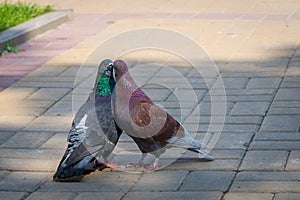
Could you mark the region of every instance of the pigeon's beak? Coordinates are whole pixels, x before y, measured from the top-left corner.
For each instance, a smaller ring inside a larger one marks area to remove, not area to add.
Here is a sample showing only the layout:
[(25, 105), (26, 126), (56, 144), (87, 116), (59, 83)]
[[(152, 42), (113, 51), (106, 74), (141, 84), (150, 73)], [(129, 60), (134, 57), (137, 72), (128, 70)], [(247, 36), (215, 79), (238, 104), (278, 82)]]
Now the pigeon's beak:
[(106, 68), (103, 74), (108, 77), (110, 77), (112, 75), (113, 71), (113, 63), (108, 63), (110, 64), (106, 65)]

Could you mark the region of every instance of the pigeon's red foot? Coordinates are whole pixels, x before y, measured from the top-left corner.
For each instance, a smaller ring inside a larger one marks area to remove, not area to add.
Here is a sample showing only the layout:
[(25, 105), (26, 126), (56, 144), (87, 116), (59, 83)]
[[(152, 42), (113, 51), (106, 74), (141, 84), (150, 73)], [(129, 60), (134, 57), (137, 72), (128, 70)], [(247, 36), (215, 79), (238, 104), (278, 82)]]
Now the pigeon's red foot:
[(94, 167), (99, 170), (101, 171), (107, 167), (104, 163), (100, 162), (99, 163), (96, 159), (94, 162)]
[(153, 163), (153, 165), (150, 165), (150, 166), (146, 168), (148, 172), (157, 171), (159, 170), (160, 164), (158, 163)]
[(116, 163), (105, 163), (106, 166), (110, 168), (116, 168), (120, 166)]
[(119, 165), (115, 163), (103, 162), (105, 163), (99, 162), (97, 160), (94, 162), (94, 166), (100, 170), (100, 171), (104, 169), (105, 168), (109, 167), (110, 168), (115, 168), (119, 167)]

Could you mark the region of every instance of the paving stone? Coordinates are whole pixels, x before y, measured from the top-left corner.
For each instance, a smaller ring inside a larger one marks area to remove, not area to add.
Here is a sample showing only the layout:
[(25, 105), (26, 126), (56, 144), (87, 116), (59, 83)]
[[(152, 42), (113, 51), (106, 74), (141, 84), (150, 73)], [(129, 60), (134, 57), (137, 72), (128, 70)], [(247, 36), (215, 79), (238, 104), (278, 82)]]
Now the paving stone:
[(188, 173), (188, 171), (160, 171), (153, 173), (144, 174), (141, 178), (133, 188), (133, 191), (177, 191)]
[(279, 171), (284, 169), (284, 166), (288, 155), (288, 151), (281, 151), (275, 150), (277, 151), (272, 150), (274, 151), (248, 151), (244, 159), (240, 168), (240, 170), (256, 170)]
[[(221, 159), (215, 160), (212, 162), (199, 162), (198, 160), (186, 159), (178, 159), (170, 165), (160, 170), (215, 170), (224, 171), (233, 170), (237, 170), (238, 167), (240, 163), (240, 160), (232, 159)], [(161, 160), (161, 164), (162, 163), (165, 161)], [(170, 163), (170, 161), (167, 162)]]
[(43, 116), (39, 117), (34, 120), (23, 129), (25, 131), (40, 131), (59, 132), (68, 132), (70, 128), (72, 120), (73, 117), (69, 116)]
[(131, 192), (127, 193), (123, 199), (126, 200), (136, 199), (147, 200), (167, 199), (179, 200), (184, 199), (197, 200), (201, 199), (210, 200), (216, 200), (221, 199), (222, 193), (220, 192), (211, 192), (204, 191), (200, 192)]
[(60, 160), (52, 160), (44, 158), (42, 159), (33, 159), (27, 158), (29, 159), (19, 158), (1, 158), (0, 161), (0, 170), (22, 171), (41, 172), (50, 172), (48, 171), (54, 172), (56, 169), (58, 165)]
[(0, 178), (3, 178), (9, 174), (9, 172), (7, 171), (0, 171)]
[(47, 111), (44, 115), (63, 116), (68, 115), (72, 115), (73, 113), (73, 106), (71, 102), (59, 102), (54, 105), (48, 110)]
[(52, 101), (40, 100), (17, 100), (19, 99), (12, 100), (8, 100), (10, 101), (0, 99), (0, 108), (8, 108), (8, 107), (12, 109), (13, 108), (20, 108), (18, 107), (25, 108), (46, 108), (50, 107), (53, 103)]
[(51, 159), (59, 159), (63, 156), (64, 152), (64, 150), (59, 150), (41, 149), (26, 149), (16, 148), (12, 148), (4, 149), (6, 148), (1, 148), (0, 154), (0, 158), (16, 158), (25, 159), (23, 158), (30, 159), (42, 159), (46, 158)]
[(298, 150), (296, 151), (291, 151), (287, 164), (286, 169), (288, 171), (299, 171), (300, 169), (300, 151)]
[(222, 73), (222, 77), (237, 78), (255, 78), (253, 77), (262, 78), (268, 77), (277, 78), (281, 78), (283, 76), (283, 72), (279, 71), (273, 71), (272, 73), (268, 72), (236, 72), (224, 72)]
[[(19, 81), (22, 82), (44, 82), (48, 83), (55, 82), (63, 83), (64, 82), (72, 82), (74, 85), (73, 81), (74, 83), (74, 78), (70, 77), (63, 77), (65, 78), (57, 77), (51, 77), (45, 76), (46, 74), (43, 76), (26, 76)], [(39, 87), (38, 85), (37, 87)]]
[(254, 115), (263, 116), (266, 114), (268, 107), (269, 103), (265, 102), (237, 102), (234, 106), (230, 113), (230, 115), (235, 116), (244, 115), (249, 116)]
[(0, 190), (11, 191), (18, 191), (18, 192), (22, 191), (26, 191), (31, 192), (38, 188), (40, 185), (49, 175), (48, 173), (43, 173), (37, 172), (39, 173), (25, 172), (13, 172), (8, 175), (8, 176), (1, 180), (0, 181)]
[(64, 71), (64, 72), (59, 75), (61, 77), (70, 77), (75, 78), (79, 69), (79, 67), (69, 67), (69, 68)]
[(286, 115), (268, 115), (264, 120), (262, 126), (261, 131), (272, 132), (270, 131), (279, 132), (283, 132), (285, 131), (290, 132), (288, 131), (294, 132), (298, 130), (299, 125), (299, 121), (300, 117), (296, 116)]
[(235, 181), (232, 186), (231, 189), (232, 192), (260, 192), (267, 193), (294, 192), (300, 192), (300, 182), (298, 181)]
[(9, 200), (10, 199), (19, 200), (23, 199), (23, 198), (26, 194), (26, 192), (18, 192), (4, 191), (0, 191), (0, 199), (5, 199)]
[(230, 184), (234, 176), (234, 172), (226, 171), (194, 171), (190, 173), (186, 179), (186, 180), (181, 189), (181, 190), (186, 191), (195, 191), (193, 190), (201, 191), (205, 190), (206, 191), (226, 191)]
[(15, 83), (15, 86), (20, 87), (31, 87), (48, 88), (70, 88), (74, 87), (74, 82), (58, 81), (53, 81), (49, 82), (43, 81), (35, 81), (37, 82), (31, 81), (33, 82), (25, 81), (27, 82), (23, 81), (25, 82), (19, 82)]
[(27, 98), (29, 100), (53, 100), (55, 101), (61, 98), (67, 94), (72, 89), (64, 88), (41, 88)]
[(300, 149), (300, 141), (254, 141), (251, 145), (249, 149), (252, 150), (296, 150)]
[(273, 95), (274, 91), (274, 89), (227, 89), (225, 92), (225, 94), (223, 90), (211, 90), (209, 91), (210, 95), (215, 96), (221, 95), (222, 96), (227, 95), (225, 96), (230, 96), (247, 95)]
[[(39, 147), (42, 149), (56, 149), (65, 150), (67, 146), (67, 141), (68, 133), (55, 133), (54, 135), (43, 144)], [(125, 135), (124, 133), (123, 135)]]
[(95, 172), (90, 175), (85, 176), (82, 182), (71, 183), (67, 183), (55, 182), (50, 181), (46, 183), (41, 187), (40, 191), (44, 191), (53, 192), (51, 191), (60, 192), (125, 192), (129, 191), (132, 186), (136, 183), (141, 175), (139, 174), (128, 173), (120, 172)]
[(300, 108), (271, 108), (269, 114), (272, 115), (300, 115)]
[(124, 194), (125, 193), (119, 192), (81, 192), (73, 199), (76, 200), (80, 200), (93, 199), (97, 198), (105, 200), (110, 200), (121, 199)]
[(44, 74), (43, 76), (27, 76), (23, 78), (18, 82), (15, 85), (15, 86), (20, 87), (30, 87), (41, 88), (61, 87), (70, 88), (74, 87), (74, 85), (75, 79), (72, 77), (49, 77), (45, 76), (48, 74)]
[(249, 145), (250, 142), (253, 135), (253, 133), (223, 133), (219, 138), (217, 143), (214, 147), (214, 149), (246, 149)]
[(244, 153), (244, 150), (219, 150), (213, 149), (211, 152), (211, 154), (214, 158), (219, 159), (241, 159)]
[(35, 148), (39, 146), (52, 136), (52, 133), (44, 132), (18, 132), (3, 144), (2, 143), (1, 147), (16, 148)]
[(281, 86), (279, 87), (284, 88), (291, 88), (296, 87), (294, 88), (299, 88), (300, 78), (298, 77), (285, 77), (282, 82)]
[(27, 200), (42, 200), (55, 199), (68, 200), (73, 199), (74, 196), (76, 196), (76, 193), (64, 192), (35, 192), (31, 194), (25, 199)]
[(273, 172), (251, 171), (246, 171), (242, 172), (239, 172), (237, 175), (235, 180), (240, 181), (299, 181), (300, 179), (300, 172)]
[(276, 101), (281, 100), (295, 101), (299, 101), (300, 100), (300, 96), (299, 89), (295, 88), (281, 88), (283, 89), (279, 89), (275, 98)]
[(275, 196), (274, 200), (299, 200), (300, 198), (300, 193), (277, 193), (279, 194), (275, 194)]
[[(229, 102), (261, 102), (263, 101), (268, 102), (272, 101), (273, 97), (272, 95), (234, 95), (230, 96), (226, 96), (226, 101)], [(210, 102), (212, 101), (221, 102), (219, 101), (224, 102), (224, 97), (222, 96), (212, 96), (211, 98), (208, 92), (203, 99), (204, 102)]]
[[(226, 116), (225, 119), (225, 123), (228, 124), (253, 124), (260, 125), (262, 121), (262, 117), (260, 116)], [(213, 122), (215, 123), (224, 123), (224, 116), (189, 116), (184, 122), (184, 124), (196, 123), (203, 124), (208, 124)], [(213, 121), (212, 120), (213, 118)]]
[(242, 200), (240, 199), (247, 200), (273, 200), (273, 194), (263, 193), (235, 193), (231, 192), (226, 194), (225, 193), (224, 200)]
[(176, 91), (169, 96), (168, 97), (166, 100), (167, 101), (190, 101), (195, 102), (193, 101), (198, 101), (206, 94), (206, 90), (197, 90), (177, 89)]
[(299, 62), (295, 62), (297, 63), (291, 63), (287, 69), (286, 74), (286, 76), (298, 76), (300, 75), (299, 68)]
[(36, 70), (29, 75), (32, 76), (57, 76), (64, 72), (68, 67), (67, 65), (63, 67), (62, 66), (58, 66), (54, 67), (56, 66), (47, 67), (45, 64), (43, 67)]
[[(198, 110), (195, 110), (193, 113), (193, 115), (200, 115), (201, 117), (203, 116), (220, 115), (224, 115), (224, 112), (226, 106), (226, 116), (229, 111), (230, 111), (234, 104), (231, 102), (224, 103), (222, 102), (213, 102), (215, 103), (209, 102), (201, 102), (199, 105)], [(215, 109), (214, 113), (212, 113), (212, 109)], [(220, 111), (220, 112), (217, 111), (221, 110)]]
[(299, 82), (281, 82), (283, 83), (279, 86), (282, 88), (299, 88)]
[(4, 143), (11, 137), (16, 133), (12, 132), (0, 132), (0, 145)]
[(162, 101), (168, 97), (171, 93), (171, 92), (173, 92), (168, 89), (143, 89), (144, 92), (154, 101)]
[(4, 116), (13, 116), (17, 115), (30, 116), (30, 115), (34, 116), (38, 116), (42, 114), (46, 109), (47, 108), (40, 108), (34, 107), (36, 108), (22, 107), (18, 107), (12, 108), (9, 107), (5, 108), (1, 108), (1, 112), (2, 112)]
[(13, 115), (9, 116), (3, 116), (5, 115), (1, 116), (0, 117), (0, 130), (3, 131), (19, 131), (22, 129), (37, 117), (35, 116), (17, 116)]
[(35, 88), (23, 88), (12, 87), (8, 88), (3, 91), (1, 91), (0, 95), (0, 99), (4, 99), (8, 100), (13, 99), (11, 100), (18, 99), (24, 99), (34, 93), (37, 89)]
[(197, 103), (198, 102), (193, 102), (185, 101), (181, 102), (167, 101), (164, 102), (160, 101), (154, 101), (156, 104), (166, 109), (175, 108), (173, 107), (177, 108), (176, 107), (184, 109), (190, 109), (194, 108)]
[(280, 78), (251, 78), (248, 83), (246, 88), (256, 89), (261, 88), (269, 88), (271, 89), (276, 88), (278, 87), (281, 80)]
[(273, 103), (272, 101), (271, 109), (276, 108), (299, 108), (300, 106), (300, 101), (274, 101)]
[(229, 89), (243, 89), (246, 85), (249, 79), (247, 78), (222, 78), (222, 80), (224, 84), (226, 90)]
[(173, 108), (174, 109), (170, 108), (169, 109), (165, 109), (170, 115), (175, 116), (180, 116), (184, 117), (190, 115), (190, 114), (192, 110), (192, 109)]
[(298, 132), (260, 132), (255, 136), (255, 140), (258, 141), (295, 141), (300, 140), (300, 133)]
[(188, 131), (193, 132), (204, 132), (208, 131), (208, 127), (210, 126), (210, 132), (218, 132), (222, 130), (224, 132), (257, 132), (259, 128), (259, 126), (255, 124), (216, 124), (213, 123), (209, 124), (199, 124), (199, 126), (198, 126), (194, 124), (187, 124), (185, 127)]

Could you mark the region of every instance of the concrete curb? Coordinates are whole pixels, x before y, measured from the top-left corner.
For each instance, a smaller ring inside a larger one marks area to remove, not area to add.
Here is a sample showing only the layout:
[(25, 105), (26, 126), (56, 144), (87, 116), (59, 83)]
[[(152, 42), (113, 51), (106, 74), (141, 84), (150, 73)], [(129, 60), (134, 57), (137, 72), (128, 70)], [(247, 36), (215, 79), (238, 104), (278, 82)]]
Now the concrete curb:
[(2, 50), (8, 41), (11, 41), (14, 46), (25, 42), (35, 37), (36, 36), (45, 32), (62, 24), (73, 17), (72, 16), (73, 11), (70, 9), (71, 10), (54, 11), (35, 18), (23, 23), (8, 29), (0, 33), (0, 50)]

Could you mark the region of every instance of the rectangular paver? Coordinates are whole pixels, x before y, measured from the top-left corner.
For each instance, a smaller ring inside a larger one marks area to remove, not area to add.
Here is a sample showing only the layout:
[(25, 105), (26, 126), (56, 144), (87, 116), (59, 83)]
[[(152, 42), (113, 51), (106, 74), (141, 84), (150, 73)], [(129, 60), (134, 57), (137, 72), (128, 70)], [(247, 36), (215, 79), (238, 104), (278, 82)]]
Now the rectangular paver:
[(273, 196), (275, 195), (268, 193), (247, 193), (241, 192), (236, 193), (232, 192), (228, 192), (224, 197), (224, 200), (242, 200), (240, 199), (247, 200), (273, 200)]
[(13, 172), (8, 175), (8, 176), (1, 180), (0, 181), (0, 190), (11, 191), (29, 191), (27, 192), (33, 191), (39, 187), (40, 185), (49, 175), (48, 173), (43, 173), (39, 172), (35, 173), (31, 172)]
[(105, 200), (114, 200), (121, 199), (124, 194), (126, 193), (118, 192), (81, 192), (73, 199), (76, 200), (80, 200), (93, 199), (97, 198)]
[(289, 192), (300, 192), (300, 182), (298, 181), (237, 181), (235, 182), (234, 182), (231, 188), (231, 191), (238, 192), (262, 192), (266, 193)]
[(185, 177), (188, 173), (188, 171), (158, 171), (160, 172), (144, 174), (143, 175), (136, 185), (133, 187), (133, 191), (176, 191), (181, 185)]
[(26, 192), (20, 192), (4, 191), (0, 191), (0, 199), (10, 199), (19, 200), (23, 199), (26, 194)]
[(243, 115), (250, 116), (256, 115), (257, 116), (263, 116), (265, 115), (268, 108), (269, 103), (265, 102), (237, 102), (234, 106), (230, 113), (230, 115), (235, 116)]
[(188, 191), (196, 191), (194, 190), (200, 191), (204, 191), (202, 190), (209, 191), (226, 191), (229, 186), (234, 176), (234, 172), (226, 171), (194, 171), (189, 174), (186, 180), (181, 189), (181, 190)]
[(273, 151), (269, 151), (263, 150), (259, 151), (255, 150), (256, 151), (248, 151), (244, 159), (240, 168), (242, 170), (256, 170), (279, 171), (284, 169), (284, 166), (288, 155), (288, 151), (277, 151), (279, 150)]
[(289, 131), (294, 132), (298, 130), (300, 120), (300, 116), (284, 115), (268, 115), (264, 120), (262, 126), (261, 131), (269, 131), (280, 132)]
[(81, 182), (73, 183), (68, 183), (54, 182), (50, 181), (46, 183), (42, 186), (40, 191), (57, 192), (127, 192), (138, 180), (141, 175), (139, 174), (134, 174), (123, 172), (95, 172), (90, 175), (86, 176)]
[(124, 200), (139, 199), (148, 200), (167, 199), (179, 200), (183, 199), (196, 200), (202, 199), (209, 200), (218, 200), (221, 198), (222, 194), (221, 192), (213, 191), (215, 192), (204, 191), (196, 192), (198, 191), (191, 192), (193, 191), (182, 191), (178, 192), (129, 192), (129, 193), (125, 195)]
[(76, 196), (76, 193), (66, 192), (35, 192), (31, 194), (25, 199), (30, 200), (43, 200), (54, 199), (69, 200)]
[(298, 150), (294, 150), (296, 151), (291, 151), (290, 156), (289, 156), (286, 168), (287, 171), (300, 171), (300, 151)]
[(248, 149), (255, 150), (300, 150), (300, 141), (255, 141), (253, 143), (252, 141), (250, 148)]
[(18, 132), (9, 139), (5, 143), (1, 145), (1, 147), (18, 148), (36, 148), (42, 144), (52, 136), (53, 134), (49, 132)]
[(299, 200), (300, 198), (300, 193), (279, 193), (275, 195), (275, 199), (273, 200)]

